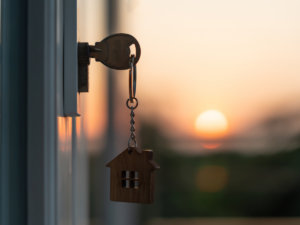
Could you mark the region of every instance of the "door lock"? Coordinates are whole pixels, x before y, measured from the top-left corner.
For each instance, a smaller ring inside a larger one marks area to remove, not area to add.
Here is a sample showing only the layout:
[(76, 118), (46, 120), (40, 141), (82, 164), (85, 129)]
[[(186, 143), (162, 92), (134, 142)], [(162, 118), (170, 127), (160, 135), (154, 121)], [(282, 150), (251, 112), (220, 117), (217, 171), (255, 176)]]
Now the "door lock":
[(131, 68), (131, 61), (130, 54), (131, 56), (130, 47), (131, 45), (135, 45), (136, 50), (136, 54), (134, 57), (134, 65), (139, 61), (141, 53), (141, 49), (139, 44), (137, 40), (133, 36), (126, 34), (121, 33), (119, 34), (115, 34), (107, 37), (100, 42), (96, 42), (94, 46), (90, 45), (87, 43), (78, 43), (78, 92), (88, 92), (89, 86), (89, 80), (88, 67), (90, 63), (90, 58), (95, 58), (96, 61), (102, 63), (106, 66), (112, 69), (123, 70)]

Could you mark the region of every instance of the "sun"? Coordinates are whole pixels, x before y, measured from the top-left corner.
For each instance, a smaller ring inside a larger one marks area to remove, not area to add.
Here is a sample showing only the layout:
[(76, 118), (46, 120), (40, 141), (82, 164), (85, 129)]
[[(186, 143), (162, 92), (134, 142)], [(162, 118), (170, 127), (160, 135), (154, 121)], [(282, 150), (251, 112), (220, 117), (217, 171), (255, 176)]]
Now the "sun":
[(217, 139), (221, 138), (226, 134), (228, 126), (228, 122), (225, 116), (220, 111), (216, 110), (207, 110), (199, 115), (196, 120), (195, 122), (195, 126), (198, 133), (200, 137), (204, 139), (208, 139), (212, 140), (213, 139)]

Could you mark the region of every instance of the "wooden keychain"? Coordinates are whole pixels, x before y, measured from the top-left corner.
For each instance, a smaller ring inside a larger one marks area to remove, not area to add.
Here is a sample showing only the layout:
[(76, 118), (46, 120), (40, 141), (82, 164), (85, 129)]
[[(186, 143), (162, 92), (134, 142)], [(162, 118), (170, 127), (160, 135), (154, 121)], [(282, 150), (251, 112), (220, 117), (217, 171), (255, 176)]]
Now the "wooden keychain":
[[(128, 147), (120, 154), (105, 166), (110, 167), (110, 200), (113, 201), (148, 204), (153, 203), (154, 199), (155, 170), (160, 169), (159, 165), (153, 161), (153, 150), (141, 150), (137, 147), (137, 143), (135, 135), (135, 130), (134, 123), (135, 125), (134, 115), (135, 117), (134, 109), (136, 109), (138, 105), (138, 100), (135, 96), (136, 92), (136, 65), (134, 65), (134, 55), (131, 55), (130, 60), (131, 69), (129, 71), (129, 98), (126, 103), (127, 107), (131, 110), (130, 117), (131, 115), (131, 129), (130, 127), (131, 135), (128, 143)], [(132, 103), (136, 102), (135, 106), (129, 106), (129, 101)], [(131, 141), (134, 141), (135, 146), (130, 145)]]

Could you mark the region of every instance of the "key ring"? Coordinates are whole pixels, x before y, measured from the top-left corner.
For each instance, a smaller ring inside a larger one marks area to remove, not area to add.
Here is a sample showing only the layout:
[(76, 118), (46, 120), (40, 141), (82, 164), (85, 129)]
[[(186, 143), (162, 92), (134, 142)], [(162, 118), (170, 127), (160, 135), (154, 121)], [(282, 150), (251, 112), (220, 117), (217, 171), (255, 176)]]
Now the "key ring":
[(129, 103), (130, 99), (127, 100), (126, 104), (128, 108), (134, 110), (132, 109), (136, 109), (139, 103), (137, 98), (134, 97), (132, 100), (136, 100), (136, 104), (133, 108), (133, 106), (129, 106)]
[(136, 65), (134, 65), (134, 59), (135, 59), (134, 55), (131, 55), (130, 60), (131, 69), (129, 71), (129, 98), (131, 103), (135, 102), (133, 101), (136, 95), (136, 82), (137, 78), (136, 71)]

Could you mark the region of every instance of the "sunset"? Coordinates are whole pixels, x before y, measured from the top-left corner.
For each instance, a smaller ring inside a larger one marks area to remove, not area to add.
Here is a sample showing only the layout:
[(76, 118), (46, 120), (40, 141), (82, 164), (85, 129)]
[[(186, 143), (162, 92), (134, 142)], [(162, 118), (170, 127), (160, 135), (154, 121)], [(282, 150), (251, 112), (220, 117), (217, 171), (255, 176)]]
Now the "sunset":
[[(157, 195), (161, 203), (155, 203), (153, 208), (141, 208), (143, 217), (147, 225), (185, 224), (213, 224), (219, 225), (235, 223), (235, 218), (245, 218), (245, 224), (274, 224), (273, 220), (251, 221), (252, 217), (261, 216), (271, 218), (281, 216), (300, 216), (284, 210), (280, 199), (286, 199), (289, 192), (294, 190), (293, 182), (297, 183), (298, 175), (290, 160), (299, 154), (299, 142), (297, 138), (300, 132), (300, 63), (300, 26), (299, 1), (262, 0), (248, 1), (229, 0), (197, 1), (158, 1), (131, 0), (119, 1), (116, 8), (117, 24), (112, 32), (119, 33), (129, 33), (137, 38), (141, 46), (141, 57), (137, 67), (137, 94), (140, 106), (136, 109), (136, 126), (138, 143), (145, 148), (152, 148), (162, 168), (158, 175), (160, 188)], [(101, 67), (90, 76), (91, 90), (88, 97), (84, 95), (85, 103), (83, 109), (89, 116), (84, 118), (84, 127), (87, 131), (87, 139), (95, 144), (90, 150), (92, 155), (102, 157), (112, 151), (102, 147), (97, 150), (97, 144), (106, 137), (104, 126), (114, 131), (115, 151), (117, 155), (127, 140), (129, 127), (128, 110), (124, 108), (128, 95), (128, 71), (114, 71), (110, 73), (112, 81), (113, 98), (107, 95), (103, 82), (108, 78)], [(84, 21), (80, 21), (80, 36), (82, 41), (94, 42), (104, 35), (105, 27), (96, 35), (93, 22), (102, 20), (105, 13), (99, 13), (92, 3), (81, 4), (86, 8), (79, 10)], [(108, 98), (107, 106), (115, 108), (111, 115), (102, 112)], [(290, 224), (288, 219), (277, 224)], [(287, 203), (291, 210), (296, 203)], [(122, 208), (126, 213), (131, 212), (129, 208)], [(233, 219), (214, 219), (225, 216)], [(91, 59), (91, 70), (96, 63)], [(275, 205), (266, 199), (274, 199)], [(97, 214), (91, 217), (97, 222)], [(108, 117), (113, 124), (106, 123)], [(204, 218), (211, 218), (211, 223)]]
[(211, 139), (211, 140), (215, 139), (219, 139), (225, 136), (228, 127), (228, 123), (226, 117), (220, 112), (216, 110), (207, 110), (199, 115), (196, 120), (195, 125), (197, 131), (200, 137), (204, 139)]
[[(211, 137), (212, 133), (220, 138), (231, 139), (237, 136), (250, 136), (249, 131), (273, 113), (273, 109), (285, 104), (294, 105), (296, 111), (296, 103), (300, 101), (300, 92), (298, 86), (300, 82), (299, 72), (300, 44), (299, 45), (300, 31), (299, 24), (300, 18), (297, 9), (300, 5), (298, 1), (263, 1), (239, 1), (235, 0), (225, 1), (193, 1), (187, 4), (183, 1), (152, 1), (132, 0), (128, 2), (122, 0), (118, 8), (121, 20), (117, 32), (129, 32), (136, 36), (142, 46), (142, 56), (138, 66), (139, 71), (137, 92), (143, 101), (140, 109), (142, 120), (153, 121), (153, 114), (166, 125), (160, 127), (170, 138), (194, 139)], [(210, 109), (218, 109), (226, 118), (228, 127), (222, 131), (215, 130), (214, 125), (205, 127), (206, 121), (195, 129), (195, 121), (199, 114)], [(125, 100), (127, 96), (126, 81), (127, 77), (125, 71), (116, 71), (119, 75), (118, 84), (121, 90), (120, 98)], [(289, 113), (290, 107), (282, 109)], [(194, 148), (193, 152), (197, 153), (196, 147), (189, 147)]]
[(0, 0), (0, 197), (0, 225), (300, 225), (300, 0), (55, 0)]
[(201, 139), (201, 144), (204, 148), (209, 149), (214, 149), (222, 145), (222, 139), (225, 137), (228, 130), (228, 123), (226, 117), (220, 112), (216, 110), (207, 110), (200, 114), (197, 118), (195, 122), (195, 126), (197, 134), (198, 134)]
[[(189, 1), (130, 0), (116, 2), (116, 25), (110, 32), (115, 33), (127, 33), (132, 35), (138, 40), (141, 47), (141, 58), (137, 65), (137, 96), (139, 100), (139, 107), (135, 110), (136, 130), (138, 145), (146, 149), (152, 148), (161, 169), (157, 174), (156, 202), (150, 207), (136, 209), (107, 202), (100, 204), (93, 199), (91, 219), (96, 225), (106, 219), (101, 209), (108, 208), (105, 212), (111, 220), (116, 220), (115, 224), (126, 222), (135, 224), (131, 219), (137, 214), (143, 219), (136, 224), (157, 225), (210, 224), (216, 225), (233, 224), (266, 225), (271, 224), (282, 225), (299, 224), (299, 203), (288, 197), (298, 198), (298, 169), (300, 122), (300, 69), (299, 65), (300, 53), (300, 2), (293, 0), (265, 0), (243, 1), (235, 0)], [(125, 105), (128, 95), (128, 70), (108, 70), (91, 59), (90, 92), (82, 95), (83, 127), (90, 148), (92, 174), (98, 174), (102, 160), (107, 161), (107, 155), (116, 156), (122, 151), (129, 138), (129, 111)], [(95, 29), (96, 22), (105, 20), (106, 10), (99, 12), (98, 8), (104, 7), (104, 1), (81, 2), (79, 26), (80, 40), (94, 43), (104, 38), (107, 34), (106, 26)], [(92, 193), (99, 195), (99, 187), (104, 186), (96, 175), (90, 184)], [(116, 216), (110, 209), (119, 210), (128, 217)], [(290, 222), (289, 216), (295, 218), (295, 223)], [(104, 200), (108, 192), (101, 195)]]

